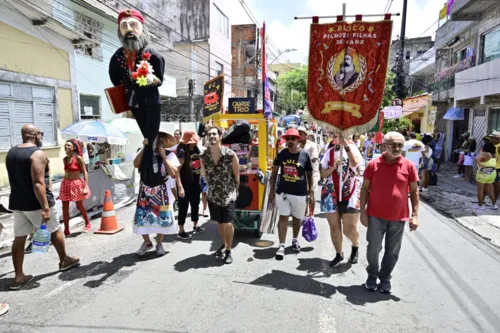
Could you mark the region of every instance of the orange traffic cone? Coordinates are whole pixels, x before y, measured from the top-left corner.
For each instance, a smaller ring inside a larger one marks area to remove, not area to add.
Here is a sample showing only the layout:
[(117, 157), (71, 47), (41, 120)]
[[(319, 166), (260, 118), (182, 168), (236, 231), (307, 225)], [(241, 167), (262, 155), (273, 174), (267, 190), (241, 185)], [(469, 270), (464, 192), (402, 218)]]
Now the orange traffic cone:
[(115, 214), (114, 206), (112, 201), (111, 194), (110, 190), (106, 190), (105, 195), (100, 228), (94, 234), (114, 234), (123, 230), (124, 228), (118, 226), (117, 220)]

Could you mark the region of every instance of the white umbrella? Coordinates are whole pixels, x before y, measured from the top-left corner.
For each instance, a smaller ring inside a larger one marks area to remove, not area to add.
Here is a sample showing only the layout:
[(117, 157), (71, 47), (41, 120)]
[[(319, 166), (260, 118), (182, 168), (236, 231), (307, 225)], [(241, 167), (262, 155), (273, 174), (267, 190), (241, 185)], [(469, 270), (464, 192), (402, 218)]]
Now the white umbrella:
[(86, 142), (92, 142), (101, 143), (108, 142), (109, 144), (120, 145), (125, 145), (128, 143), (128, 139), (126, 135), (123, 131), (116, 127), (101, 121), (82, 121), (77, 123), (73, 124), (62, 130), (62, 137), (66, 139), (77, 139)]
[(109, 124), (118, 128), (124, 132), (127, 133), (141, 133), (140, 129), (135, 119), (127, 118), (118, 118), (108, 122)]

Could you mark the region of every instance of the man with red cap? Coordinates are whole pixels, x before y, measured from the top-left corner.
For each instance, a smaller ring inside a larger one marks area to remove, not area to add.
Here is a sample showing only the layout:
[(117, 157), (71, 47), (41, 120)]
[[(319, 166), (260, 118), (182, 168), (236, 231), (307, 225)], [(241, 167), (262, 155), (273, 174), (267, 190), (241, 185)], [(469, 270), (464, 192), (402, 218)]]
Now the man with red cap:
[(142, 163), (139, 169), (141, 174), (141, 182), (151, 187), (158, 186), (164, 182), (157, 167), (156, 155), (152, 152), (159, 132), (161, 118), (160, 113), (161, 99), (158, 88), (162, 83), (165, 65), (164, 58), (154, 49), (148, 46), (151, 40), (148, 28), (144, 24), (145, 20), (141, 13), (134, 9), (127, 9), (120, 12), (118, 18), (118, 36), (122, 45), (111, 58), (109, 66), (109, 76), (114, 86), (124, 85), (126, 98), (128, 105), (136, 120), (145, 139), (145, 144)]
[[(300, 253), (300, 246), (297, 238), (299, 234), (301, 223), (303, 217), (309, 200), (314, 200), (312, 172), (312, 164), (309, 155), (305, 150), (301, 150), (298, 143), (303, 139), (296, 128), (291, 128), (281, 137), (286, 140), (286, 148), (280, 151), (274, 161), (272, 173), (270, 181), (270, 189), (269, 202), (276, 202), (280, 215), (278, 229), (280, 243), (276, 255), (276, 260), (283, 260), (285, 253), (285, 244), (289, 217), (292, 216), (293, 224), (293, 231), (292, 250), (296, 253)], [(278, 171), (280, 175), (276, 192), (275, 187)]]

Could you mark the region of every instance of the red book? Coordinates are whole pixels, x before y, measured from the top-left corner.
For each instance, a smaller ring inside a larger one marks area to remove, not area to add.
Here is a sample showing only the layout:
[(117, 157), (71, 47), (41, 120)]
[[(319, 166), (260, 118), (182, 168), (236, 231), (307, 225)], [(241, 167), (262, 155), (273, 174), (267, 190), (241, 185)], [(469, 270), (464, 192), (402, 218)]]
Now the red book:
[(124, 85), (123, 84), (115, 87), (105, 89), (105, 93), (111, 108), (112, 112), (116, 114), (120, 114), (129, 111), (128, 103), (126, 97)]

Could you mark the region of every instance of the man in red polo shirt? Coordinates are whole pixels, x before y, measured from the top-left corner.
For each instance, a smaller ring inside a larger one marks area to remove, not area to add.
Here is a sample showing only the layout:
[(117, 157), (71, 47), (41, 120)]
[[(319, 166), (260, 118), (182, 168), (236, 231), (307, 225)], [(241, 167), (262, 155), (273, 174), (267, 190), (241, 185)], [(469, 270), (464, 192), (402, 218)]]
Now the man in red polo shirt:
[[(366, 289), (374, 291), (377, 289), (377, 279), (380, 279), (379, 291), (386, 293), (391, 293), (392, 289), (390, 281), (392, 272), (397, 262), (401, 246), (405, 223), (409, 221), (410, 231), (415, 231), (418, 227), (418, 219), (419, 193), (417, 184), (418, 174), (415, 165), (409, 160), (402, 156), (405, 139), (402, 134), (395, 132), (388, 132), (384, 138), (385, 152), (379, 157), (372, 160), (367, 166), (364, 172), (364, 180), (361, 192), (360, 202), (361, 208), (361, 222), (367, 229), (367, 239), (368, 243), (367, 252), (368, 265), (367, 269), (368, 277), (365, 285)], [(379, 270), (379, 254), (382, 248), (382, 242), (385, 235), (385, 252)], [(412, 210), (411, 217), (408, 202), (408, 190), (410, 194)], [(392, 209), (387, 209), (389, 204)]]

